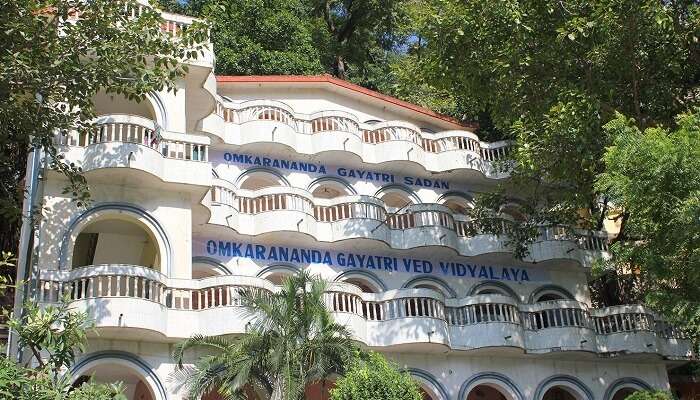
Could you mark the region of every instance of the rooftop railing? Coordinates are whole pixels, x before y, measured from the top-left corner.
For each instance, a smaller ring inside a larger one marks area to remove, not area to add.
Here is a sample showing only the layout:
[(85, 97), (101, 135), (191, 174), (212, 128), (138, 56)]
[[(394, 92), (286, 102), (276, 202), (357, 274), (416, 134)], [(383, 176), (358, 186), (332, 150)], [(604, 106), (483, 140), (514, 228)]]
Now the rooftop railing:
[(490, 162), (505, 160), (509, 156), (510, 142), (481, 143), (473, 133), (466, 131), (449, 131), (436, 134), (425, 133), (413, 124), (401, 121), (388, 121), (372, 125), (360, 123), (356, 117), (349, 113), (340, 111), (326, 111), (314, 114), (310, 116), (296, 113), (290, 108), (277, 102), (260, 100), (244, 102), (234, 107), (217, 102), (216, 113), (226, 122), (241, 124), (257, 121), (276, 121), (288, 126), (299, 133), (312, 135), (327, 132), (341, 132), (348, 133), (357, 137), (363, 142), (369, 144), (376, 144), (397, 141), (409, 142), (430, 153), (439, 153), (453, 151), (465, 151), (473, 153), (475, 158)]

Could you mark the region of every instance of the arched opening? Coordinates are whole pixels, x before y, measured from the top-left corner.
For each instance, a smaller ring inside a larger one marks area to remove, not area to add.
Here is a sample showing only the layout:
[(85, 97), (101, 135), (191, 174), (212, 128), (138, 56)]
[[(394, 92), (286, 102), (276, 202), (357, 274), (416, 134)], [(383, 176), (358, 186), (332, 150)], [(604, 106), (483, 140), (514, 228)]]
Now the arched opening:
[(560, 386), (556, 386), (549, 389), (543, 396), (542, 400), (579, 400), (575, 395), (565, 388)]
[(209, 277), (219, 276), (226, 275), (230, 274), (228, 270), (224, 266), (213, 260), (203, 257), (194, 257), (192, 261), (192, 279), (201, 279)]
[(260, 278), (265, 279), (278, 286), (283, 284), (286, 279), (291, 276), (295, 275), (298, 271), (295, 267), (288, 265), (275, 265), (264, 268), (256, 275)]
[(387, 289), (383, 282), (376, 275), (366, 271), (345, 271), (335, 277), (334, 281), (339, 282), (346, 282), (354, 285), (360, 288), (364, 293), (376, 293), (388, 290)]
[(442, 288), (432, 283), (421, 283), (416, 285), (412, 287), (414, 288), (425, 289), (429, 289), (437, 292), (442, 294), (443, 296), (447, 295), (444, 293)]
[(157, 400), (156, 393), (143, 376), (136, 370), (124, 365), (110, 362), (104, 362), (92, 367), (83, 372), (73, 383), (73, 387), (77, 387), (91, 379), (98, 383), (115, 383), (120, 382), (123, 386), (124, 390), (123, 394), (126, 396), (127, 400)]
[(509, 219), (517, 222), (521, 222), (526, 220), (526, 216), (523, 212), (520, 206), (514, 203), (509, 203), (502, 206), (500, 210), (500, 213)]
[(435, 277), (429, 276), (421, 275), (405, 282), (402, 286), (402, 288), (408, 288), (429, 289), (437, 292), (442, 294), (445, 298), (452, 298), (457, 297), (457, 293), (454, 290), (448, 283), (441, 279)]
[(74, 268), (92, 265), (107, 264), (121, 264), (142, 266), (159, 270), (161, 266), (161, 257), (156, 238), (145, 226), (137, 221), (119, 218), (103, 218), (86, 225), (77, 236), (74, 243), (72, 257), (72, 267)]
[(309, 188), (313, 196), (316, 198), (328, 199), (355, 194), (354, 190), (350, 187), (347, 183), (333, 179), (322, 179), (324, 180), (319, 180), (313, 183)]
[(531, 303), (540, 302), (562, 300), (575, 300), (575, 298), (570, 292), (563, 288), (553, 285), (546, 285), (539, 288), (532, 292), (529, 300)]
[(470, 292), (470, 295), (500, 295), (510, 297), (516, 300), (520, 300), (517, 295), (511, 288), (504, 284), (499, 282), (484, 282), (473, 287)]
[(444, 389), (433, 376), (428, 372), (416, 369), (409, 369), (408, 371), (413, 379), (419, 386), (419, 391), (420, 391), (422, 400), (447, 400), (449, 397)]
[(384, 203), (388, 207), (400, 209), (406, 207), (407, 205), (414, 204), (412, 197), (408, 193), (397, 190), (386, 192), (379, 197)]
[(473, 207), (473, 202), (466, 197), (460, 195), (446, 195), (437, 201), (448, 208), (455, 214), (463, 215), (467, 215)]
[(504, 394), (497, 388), (494, 386), (486, 384), (480, 384), (473, 388), (469, 393), (466, 400), (512, 400)]
[(351, 278), (344, 280), (344, 282), (349, 283), (356, 286), (361, 289), (362, 292), (367, 293), (376, 293), (379, 291), (378, 290), (373, 284), (366, 280), (361, 278)]
[(100, 116), (104, 115), (121, 114), (140, 116), (155, 121), (157, 120), (156, 112), (150, 100), (146, 98), (138, 102), (134, 100), (130, 100), (120, 95), (112, 94), (108, 94), (104, 92), (100, 92), (94, 97), (95, 115)]
[(624, 400), (629, 396), (638, 391), (638, 389), (626, 387), (628, 388), (623, 388), (616, 391), (612, 398), (612, 400)]
[(439, 400), (435, 398), (422, 386), (420, 386), (419, 389), (421, 396), (422, 400)]
[(536, 302), (554, 301), (557, 300), (565, 300), (565, 297), (557, 293), (546, 293), (539, 296), (536, 300)]
[(268, 187), (284, 186), (288, 186), (288, 182), (281, 176), (272, 172), (263, 170), (244, 172), (239, 178), (237, 184), (240, 189), (247, 190), (256, 190)]

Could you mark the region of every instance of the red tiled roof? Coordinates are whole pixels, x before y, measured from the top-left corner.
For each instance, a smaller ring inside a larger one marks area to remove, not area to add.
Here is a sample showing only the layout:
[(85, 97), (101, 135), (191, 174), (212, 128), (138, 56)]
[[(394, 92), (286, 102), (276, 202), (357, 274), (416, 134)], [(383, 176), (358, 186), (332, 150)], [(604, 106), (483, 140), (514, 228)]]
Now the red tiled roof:
[(364, 95), (369, 96), (402, 108), (460, 126), (476, 129), (478, 125), (474, 124), (463, 123), (456, 119), (436, 112), (427, 108), (416, 105), (363, 87), (332, 76), (327, 74), (322, 75), (305, 76), (295, 75), (279, 75), (257, 76), (252, 75), (246, 76), (216, 76), (217, 82), (224, 83), (326, 83), (356, 92)]

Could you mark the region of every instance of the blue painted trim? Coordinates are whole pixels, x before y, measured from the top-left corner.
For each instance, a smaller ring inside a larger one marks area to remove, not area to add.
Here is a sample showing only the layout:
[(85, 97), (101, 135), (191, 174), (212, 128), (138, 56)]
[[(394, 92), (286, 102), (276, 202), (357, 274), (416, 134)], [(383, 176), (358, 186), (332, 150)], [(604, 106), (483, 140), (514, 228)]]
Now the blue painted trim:
[(313, 187), (321, 184), (326, 181), (332, 181), (340, 184), (346, 188), (352, 195), (358, 195), (357, 191), (350, 185), (348, 181), (338, 177), (329, 176), (325, 176), (316, 179), (311, 182), (307, 187), (307, 191), (311, 193), (315, 188)]
[(105, 202), (97, 204), (92, 208), (78, 215), (73, 217), (61, 241), (59, 257), (59, 269), (66, 269), (70, 267), (66, 265), (66, 259), (68, 252), (70, 237), (79, 223), (91, 215), (103, 211), (121, 211), (142, 217), (155, 227), (156, 232), (151, 232), (157, 234), (164, 244), (166, 253), (163, 256), (161, 262), (165, 269), (165, 275), (170, 277), (171, 271), (171, 265), (173, 258), (172, 247), (166, 231), (157, 219), (140, 206), (124, 202)]
[(337, 275), (333, 280), (337, 282), (348, 278), (352, 278), (354, 276), (360, 276), (367, 279), (371, 281), (375, 284), (383, 291), (389, 290), (385, 284), (378, 276), (373, 273), (369, 271), (357, 270), (351, 270), (349, 271), (345, 271)]
[(297, 274), (300, 270), (299, 268), (289, 264), (276, 264), (264, 268), (256, 274), (256, 277), (263, 278), (263, 274), (264, 275), (268, 273), (273, 273), (277, 271), (283, 271), (290, 272), (293, 274)]
[(168, 400), (167, 391), (161, 381), (150, 366), (144, 361), (137, 356), (127, 352), (121, 351), (101, 351), (93, 353), (82, 359), (70, 369), (71, 375), (73, 375), (79, 370), (89, 363), (100, 360), (118, 359), (133, 364), (138, 370), (146, 375), (156, 383), (156, 394), (159, 395), (161, 400)]
[(401, 288), (408, 288), (412, 285), (420, 284), (420, 282), (430, 282), (435, 284), (445, 291), (444, 292), (451, 297), (457, 297), (457, 293), (447, 282), (440, 278), (428, 275), (420, 275), (410, 279), (403, 284)]
[(520, 390), (517, 386), (511, 379), (504, 375), (496, 372), (482, 372), (474, 375), (464, 382), (461, 387), (459, 393), (458, 400), (466, 400), (469, 393), (470, 388), (477, 386), (480, 381), (489, 379), (497, 381), (514, 393), (518, 397), (512, 400), (525, 400), (525, 398)]
[(384, 194), (389, 191), (393, 190), (397, 190), (403, 192), (416, 204), (422, 203), (421, 199), (420, 199), (416, 193), (407, 186), (400, 184), (391, 184), (386, 186), (381, 187), (374, 195), (374, 197), (379, 198)]
[(501, 282), (495, 281), (485, 281), (474, 286), (470, 289), (469, 296), (476, 295), (479, 290), (484, 288), (488, 286), (492, 286), (497, 287), (501, 289), (506, 292), (509, 296), (513, 297), (515, 300), (520, 301), (520, 296), (511, 288), (507, 285)]
[(197, 262), (201, 263), (208, 264), (217, 268), (221, 268), (226, 274), (230, 275), (232, 274), (230, 270), (223, 264), (219, 261), (213, 258), (204, 256), (195, 256), (191, 259), (193, 264)]
[(554, 384), (550, 387), (559, 386), (574, 386), (586, 395), (586, 400), (594, 400), (593, 392), (582, 382), (578, 378), (568, 375), (561, 374), (559, 375), (554, 375), (547, 378), (540, 383), (535, 391), (534, 400), (542, 400), (546, 393), (545, 390), (550, 384)]
[(433, 375), (426, 371), (416, 368), (407, 368), (406, 371), (411, 375), (423, 379), (431, 384), (438, 392), (441, 398), (442, 399), (434, 399), (437, 400), (449, 400), (449, 395), (444, 387)]
[(617, 391), (624, 388), (632, 388), (636, 390), (651, 390), (653, 389), (650, 385), (638, 378), (632, 377), (626, 377), (615, 380), (611, 383), (606, 391), (603, 400), (612, 400)]
[(536, 298), (543, 292), (548, 291), (556, 291), (565, 298), (569, 300), (575, 300), (575, 298), (571, 292), (562, 287), (557, 285), (549, 284), (550, 285), (545, 285), (537, 288), (530, 294), (529, 301), (531, 304), (536, 302)]
[(270, 174), (275, 176), (283, 182), (285, 186), (291, 186), (288, 180), (277, 170), (265, 167), (255, 167), (248, 169), (244, 170), (238, 177), (235, 182), (235, 186), (239, 189), (241, 183), (246, 177), (255, 173), (261, 172)]

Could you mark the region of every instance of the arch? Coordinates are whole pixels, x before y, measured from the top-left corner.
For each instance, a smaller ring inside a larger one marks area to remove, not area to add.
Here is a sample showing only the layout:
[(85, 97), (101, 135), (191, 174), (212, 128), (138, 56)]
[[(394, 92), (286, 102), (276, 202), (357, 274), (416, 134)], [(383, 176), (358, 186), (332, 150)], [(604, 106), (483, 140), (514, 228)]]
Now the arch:
[(287, 264), (276, 264), (274, 265), (268, 266), (262, 269), (256, 276), (260, 278), (268, 280), (276, 285), (280, 285), (282, 279), (286, 276), (295, 275), (300, 271), (297, 267)]
[(373, 273), (369, 271), (355, 270), (345, 271), (337, 275), (333, 280), (337, 282), (349, 280), (353, 278), (358, 278), (367, 281), (379, 291), (384, 291), (388, 290), (386, 285), (384, 283), (378, 276)]
[(539, 287), (532, 292), (529, 297), (529, 303), (534, 303), (540, 301), (546, 301), (544, 300), (538, 300), (543, 296), (547, 295), (552, 294), (558, 295), (562, 299), (571, 300), (575, 300), (575, 296), (570, 292), (564, 288), (560, 286), (556, 285), (546, 285)]
[(165, 130), (169, 130), (169, 124), (167, 110), (165, 103), (159, 93), (152, 91), (147, 94), (146, 97), (150, 102), (153, 108), (155, 115), (155, 121), (158, 126)]
[(335, 177), (331, 177), (327, 176), (325, 177), (317, 178), (311, 182), (307, 188), (308, 192), (313, 194), (316, 197), (323, 197), (315, 194), (316, 191), (322, 188), (330, 188), (334, 190), (340, 194), (337, 194), (326, 198), (338, 197), (344, 195), (356, 195), (357, 191), (345, 180), (341, 178)]
[(472, 209), (474, 205), (474, 201), (472, 197), (465, 193), (453, 191), (442, 194), (442, 195), (437, 198), (437, 203), (444, 205), (452, 210), (455, 214), (466, 214), (466, 211)]
[(527, 218), (524, 212), (523, 214), (521, 205), (515, 202), (511, 202), (504, 204), (500, 207), (499, 212), (500, 214), (509, 216), (512, 220), (517, 221), (525, 221)]
[(107, 202), (97, 204), (92, 208), (74, 217), (68, 225), (61, 241), (59, 253), (59, 269), (66, 269), (70, 267), (68, 261), (72, 259), (73, 254), (73, 246), (78, 235), (82, 229), (92, 222), (111, 216), (128, 216), (138, 221), (146, 227), (154, 236), (158, 244), (160, 255), (161, 272), (170, 277), (173, 256), (171, 243), (165, 230), (158, 220), (144, 209), (134, 204), (119, 202)]
[(408, 368), (405, 370), (425, 388), (428, 393), (435, 400), (448, 400), (449, 396), (446, 390), (443, 386), (433, 375), (426, 371), (420, 369), (414, 368)]
[(605, 400), (612, 400), (617, 392), (624, 389), (630, 389), (635, 391), (650, 390), (654, 390), (650, 385), (638, 378), (632, 377), (623, 377), (625, 378), (620, 378), (612, 382), (608, 387), (603, 398)]
[(73, 366), (70, 371), (72, 377), (76, 380), (84, 373), (92, 368), (97, 367), (101, 364), (112, 363), (132, 369), (140, 375), (153, 392), (156, 400), (167, 400), (168, 396), (165, 387), (160, 379), (151, 367), (144, 361), (138, 357), (130, 353), (119, 351), (103, 351), (93, 353), (82, 359)]
[(486, 281), (476, 285), (472, 287), (469, 293), (469, 296), (472, 296), (480, 294), (494, 293), (500, 294), (511, 297), (516, 300), (520, 302), (520, 298), (514, 290), (507, 285), (501, 282), (495, 281)]
[(511, 379), (504, 375), (496, 372), (482, 372), (474, 375), (465, 381), (462, 385), (459, 392), (458, 400), (466, 400), (471, 391), (478, 386), (483, 385), (496, 389), (509, 400), (526, 400), (519, 388)]
[(137, 99), (130, 99), (120, 94), (114, 93), (108, 93), (104, 91), (99, 91), (93, 98), (93, 102), (95, 106), (95, 115), (100, 116), (120, 114), (140, 116), (155, 122), (160, 127), (166, 128), (167, 120), (164, 103), (158, 94), (154, 92), (147, 93), (143, 98)]
[(415, 288), (421, 284), (425, 284), (429, 286), (437, 287), (442, 294), (446, 297), (457, 297), (456, 291), (445, 281), (440, 278), (428, 275), (420, 275), (410, 279), (403, 284), (401, 288)]
[(260, 186), (250, 189), (252, 190), (261, 189), (259, 188), (274, 186), (290, 186), (288, 180), (280, 173), (274, 169), (263, 167), (254, 167), (256, 168), (251, 168), (244, 171), (240, 174), (234, 183), (236, 187), (243, 189), (248, 189), (245, 187), (245, 182), (252, 178), (259, 178), (264, 186)]
[[(393, 185), (388, 185), (381, 188), (373, 195), (377, 198), (384, 199), (388, 195), (394, 194), (398, 196), (402, 196), (406, 198), (410, 204), (418, 204), (422, 202), (415, 192), (406, 186), (398, 184), (391, 184)], [(392, 207), (400, 207), (405, 205), (403, 204), (394, 206), (387, 204)]]
[(548, 377), (539, 384), (535, 391), (534, 400), (542, 400), (549, 389), (556, 387), (561, 387), (573, 395), (579, 400), (594, 400), (593, 392), (581, 381), (577, 378), (569, 375), (560, 374)]
[(193, 272), (192, 270), (193, 280), (198, 278), (194, 278), (195, 272), (195, 264), (201, 264), (209, 266), (211, 271), (213, 271), (215, 275), (232, 275), (231, 271), (223, 264), (219, 261), (215, 259), (209, 257), (203, 256), (194, 256), (192, 259), (192, 264)]

